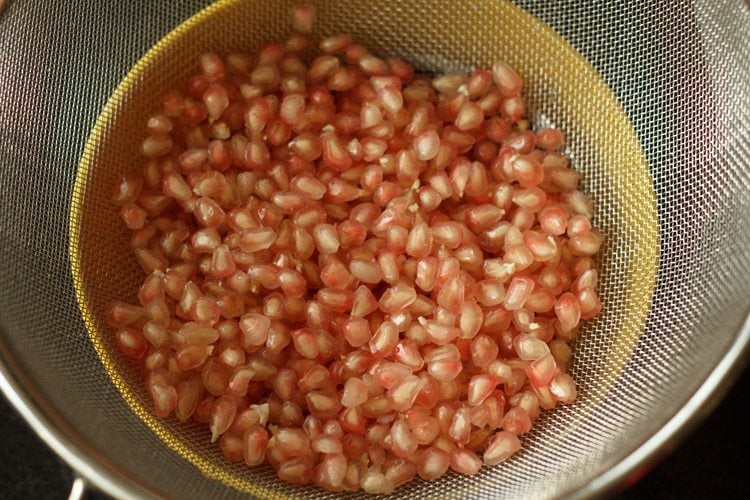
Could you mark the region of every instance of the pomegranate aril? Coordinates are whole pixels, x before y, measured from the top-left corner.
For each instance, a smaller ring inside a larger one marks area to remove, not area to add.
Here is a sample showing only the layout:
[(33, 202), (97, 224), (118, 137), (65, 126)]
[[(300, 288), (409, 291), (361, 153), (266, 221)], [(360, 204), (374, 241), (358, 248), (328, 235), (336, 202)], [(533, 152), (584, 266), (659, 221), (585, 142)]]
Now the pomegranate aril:
[[(420, 316), (419, 321), (423, 327), (429, 339), (434, 343), (441, 346), (450, 343), (458, 337), (460, 333), (458, 329), (450, 325), (443, 324), (437, 320), (426, 320)], [(451, 325), (454, 321), (450, 321)], [(452, 313), (447, 313), (452, 315)]]
[(463, 407), (457, 410), (454, 414), (448, 432), (450, 438), (454, 440), (456, 444), (463, 445), (467, 444), (469, 441), (471, 428), (470, 417), (470, 412), (469, 408)]
[(451, 455), (450, 467), (452, 470), (461, 474), (470, 475), (474, 475), (478, 473), (482, 465), (482, 460), (470, 449), (457, 448)]
[(315, 359), (319, 354), (319, 350), (315, 333), (307, 328), (291, 331), (291, 337), (296, 351), (302, 356), (308, 359)]
[(549, 385), (549, 390), (556, 400), (565, 404), (570, 404), (576, 399), (577, 393), (575, 383), (569, 374), (561, 373), (554, 376)]
[(492, 393), (499, 382), (499, 381), (495, 376), (487, 374), (473, 376), (469, 383), (467, 401), (469, 405), (474, 406), (482, 404)]
[(106, 314), (106, 320), (109, 325), (113, 327), (124, 327), (132, 324), (144, 317), (145, 311), (143, 307), (127, 304), (123, 302), (116, 302), (111, 305)]
[(321, 224), (314, 227), (313, 232), (313, 237), (316, 247), (321, 253), (328, 254), (333, 254), (337, 252), (340, 244), (336, 230), (334, 226), (330, 224)]
[(430, 351), (425, 357), (425, 361), (428, 365), (428, 370), (429, 374), (439, 381), (444, 382), (448, 382), (455, 379), (462, 370), (462, 365), (460, 361), (460, 353), (454, 344), (447, 344)]
[(365, 402), (368, 398), (367, 386), (360, 378), (352, 377), (345, 382), (341, 402), (344, 407), (349, 408), (355, 407)]
[(142, 358), (146, 353), (148, 349), (148, 343), (142, 333), (137, 330), (130, 328), (122, 328), (117, 331), (116, 338), (118, 347), (125, 356), (136, 359)]
[(393, 410), (402, 412), (407, 410), (412, 407), (420, 391), (424, 385), (424, 381), (414, 375), (410, 375), (394, 386), (388, 392), (388, 399), (392, 406)]
[(147, 381), (147, 387), (154, 403), (154, 410), (158, 417), (167, 418), (175, 409), (177, 405), (177, 392), (175, 388), (167, 383), (166, 378), (162, 372), (152, 372)]
[(431, 446), (423, 451), (417, 464), (417, 474), (424, 480), (434, 480), (446, 473), (450, 465), (450, 454), (434, 446)]
[(399, 334), (397, 326), (392, 321), (384, 321), (379, 327), (369, 342), (369, 349), (375, 356), (384, 357), (390, 355), (395, 349), (399, 339)]
[(517, 437), (512, 433), (504, 431), (499, 431), (490, 439), (484, 452), (483, 457), (484, 463), (488, 465), (496, 465), (508, 459), (520, 449), (521, 444)]
[(411, 287), (400, 285), (396, 285), (386, 290), (383, 294), (379, 302), (379, 306), (382, 311), (388, 314), (395, 314), (404, 310), (416, 300), (417, 295), (415, 290)]
[(463, 131), (475, 129), (483, 123), (484, 119), (484, 114), (481, 108), (476, 103), (469, 101), (462, 105), (454, 121), (455, 124), (458, 129)]
[(503, 430), (516, 435), (528, 432), (531, 428), (532, 424), (528, 413), (524, 408), (519, 406), (510, 409), (505, 415), (503, 419)]
[(237, 401), (231, 396), (222, 396), (216, 400), (213, 406), (210, 419), (210, 427), (212, 434), (211, 442), (215, 442), (219, 436), (228, 430), (232, 423), (236, 415), (237, 409)]
[(577, 297), (572, 293), (568, 292), (561, 295), (557, 300), (554, 308), (560, 327), (562, 331), (570, 331), (578, 325), (581, 315), (581, 307)]

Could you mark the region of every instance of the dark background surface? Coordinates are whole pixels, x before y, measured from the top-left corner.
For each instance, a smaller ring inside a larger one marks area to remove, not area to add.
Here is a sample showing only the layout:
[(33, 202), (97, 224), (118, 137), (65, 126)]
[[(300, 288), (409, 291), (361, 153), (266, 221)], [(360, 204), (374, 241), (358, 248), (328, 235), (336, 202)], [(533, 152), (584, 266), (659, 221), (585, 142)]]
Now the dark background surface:
[[(750, 470), (746, 456), (750, 450), (750, 420), (748, 413), (750, 406), (750, 370), (745, 370), (729, 394), (716, 410), (674, 453), (659, 464), (637, 484), (614, 498), (627, 500), (645, 498), (683, 499), (688, 498), (746, 498), (750, 496)], [(4, 398), (0, 396), (0, 499), (26, 499), (30, 498), (63, 499), (67, 497), (73, 474), (35, 435)], [(95, 494), (89, 498), (105, 500), (105, 495)]]

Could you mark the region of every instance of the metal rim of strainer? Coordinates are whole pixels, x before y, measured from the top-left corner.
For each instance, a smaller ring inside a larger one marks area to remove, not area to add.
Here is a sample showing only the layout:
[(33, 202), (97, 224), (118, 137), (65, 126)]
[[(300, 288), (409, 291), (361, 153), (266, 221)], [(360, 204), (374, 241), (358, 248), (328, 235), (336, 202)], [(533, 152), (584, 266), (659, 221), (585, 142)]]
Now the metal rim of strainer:
[[(608, 470), (578, 490), (565, 492), (563, 496), (574, 498), (584, 498), (601, 495), (622, 485), (635, 473), (646, 470), (676, 447), (701, 421), (707, 417), (727, 392), (746, 364), (750, 348), (750, 312), (744, 322), (727, 353), (687, 402), (669, 418), (660, 430), (642, 443)], [(107, 465), (77, 434), (74, 429), (67, 428), (64, 421), (36, 395), (32, 384), (23, 378), (4, 344), (0, 341), (0, 389), (37, 435), (43, 441), (78, 474), (96, 488), (116, 498), (158, 498), (162, 496), (121, 471)], [(79, 498), (82, 489), (80, 483), (74, 483), (71, 498)]]

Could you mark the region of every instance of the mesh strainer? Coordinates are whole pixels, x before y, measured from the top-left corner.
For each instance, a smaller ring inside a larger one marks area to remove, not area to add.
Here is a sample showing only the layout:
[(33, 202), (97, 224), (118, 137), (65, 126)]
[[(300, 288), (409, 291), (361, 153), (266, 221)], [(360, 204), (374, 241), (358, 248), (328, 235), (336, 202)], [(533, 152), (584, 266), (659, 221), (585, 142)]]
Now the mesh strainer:
[[(489, 66), (496, 59), (506, 59), (524, 75), (534, 124), (559, 126), (568, 133), (570, 153), (588, 191), (598, 200), (595, 222), (607, 235), (600, 267), (603, 314), (585, 327), (575, 347), (572, 372), (579, 385), (579, 401), (543, 415), (515, 459), (471, 478), (449, 474), (438, 482), (415, 482), (397, 491), (398, 496), (467, 498), (540, 497), (598, 493), (673, 441), (672, 437), (720, 396), (749, 339), (750, 286), (750, 13), (740, 0), (638, 1), (519, 0), (515, 6), (502, 0), (451, 2), (421, 0), (352, 2), (339, 0), (318, 3), (317, 34), (349, 32), (378, 54), (400, 56), (429, 72)], [(15, 0), (0, 18), (0, 141), (2, 150), (0, 280), (0, 385), (48, 443), (97, 486), (116, 496), (199, 498), (333, 496), (320, 491), (280, 484), (271, 469), (227, 465), (203, 429), (155, 419), (135, 366), (121, 360), (102, 315), (110, 300), (133, 299), (141, 273), (127, 248), (127, 235), (108, 200), (114, 175), (136, 169), (141, 126), (162, 92), (187, 77), (200, 51), (248, 49), (288, 34), (288, 2), (223, 0), (206, 8), (206, 0), (97, 2), (74, 6), (64, 2)]]

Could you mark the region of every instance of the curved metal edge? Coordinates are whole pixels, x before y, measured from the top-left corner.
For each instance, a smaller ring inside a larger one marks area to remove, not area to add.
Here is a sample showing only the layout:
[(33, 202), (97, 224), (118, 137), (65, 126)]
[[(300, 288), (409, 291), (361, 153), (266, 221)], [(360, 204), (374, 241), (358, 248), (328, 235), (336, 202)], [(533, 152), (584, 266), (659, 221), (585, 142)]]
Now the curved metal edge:
[(748, 314), (733, 343), (723, 358), (687, 402), (666, 422), (662, 428), (609, 470), (581, 488), (570, 492), (566, 496), (577, 499), (606, 496), (623, 490), (635, 484), (663, 459), (678, 447), (713, 411), (734, 384), (748, 362), (750, 355), (750, 314)]
[(74, 478), (68, 498), (68, 500), (83, 500), (88, 497), (89, 488), (86, 480), (79, 476)]
[(71, 432), (66, 430), (58, 423), (61, 419), (53, 418), (56, 412), (34, 396), (31, 384), (19, 379), (18, 372), (5, 345), (0, 341), (0, 390), (43, 442), (80, 476), (74, 483), (84, 477), (87, 490), (91, 486), (115, 498), (159, 498), (150, 490), (144, 486), (114, 470), (96, 458), (95, 452), (81, 445), (81, 440), (76, 440)]

